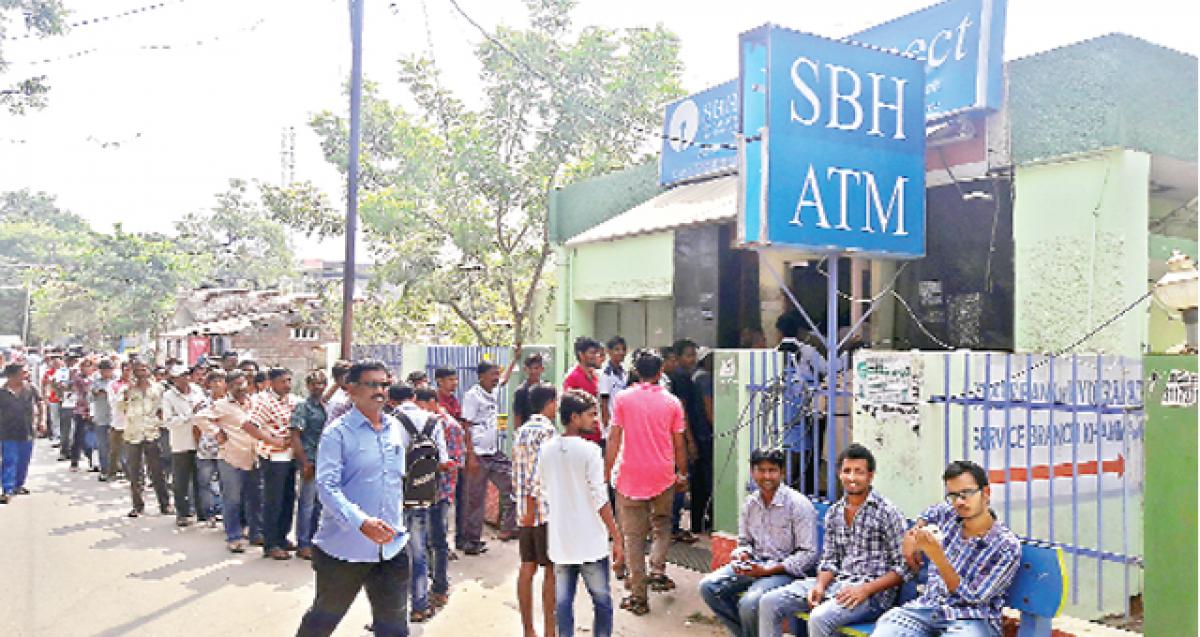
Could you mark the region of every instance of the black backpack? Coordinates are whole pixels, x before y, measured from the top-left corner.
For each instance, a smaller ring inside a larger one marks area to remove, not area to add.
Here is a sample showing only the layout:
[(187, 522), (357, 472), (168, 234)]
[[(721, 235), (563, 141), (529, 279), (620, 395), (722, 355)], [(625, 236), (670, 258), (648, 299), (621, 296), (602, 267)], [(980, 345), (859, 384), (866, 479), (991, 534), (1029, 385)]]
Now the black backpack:
[(428, 507), (436, 503), (438, 495), (438, 486), (437, 475), (439, 467), (439, 458), (438, 449), (432, 437), (435, 421), (433, 417), (429, 418), (423, 430), (418, 432), (414, 424), (401, 410), (396, 410), (396, 415), (409, 434), (410, 444), (406, 450), (405, 461), (406, 471), (404, 479), (404, 507), (409, 508), (419, 508)]

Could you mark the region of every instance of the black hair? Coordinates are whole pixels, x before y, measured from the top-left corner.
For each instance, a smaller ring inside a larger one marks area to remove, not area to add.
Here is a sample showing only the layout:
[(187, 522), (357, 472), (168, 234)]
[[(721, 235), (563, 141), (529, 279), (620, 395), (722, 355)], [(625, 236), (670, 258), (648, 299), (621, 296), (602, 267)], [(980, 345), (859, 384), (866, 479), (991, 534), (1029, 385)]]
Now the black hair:
[(22, 373), (24, 366), (22, 363), (11, 363), (4, 366), (4, 373), (5, 377), (9, 377), (18, 376)]
[(798, 336), (802, 329), (802, 320), (799, 314), (795, 312), (787, 312), (779, 316), (775, 323), (776, 329), (780, 332), (782, 337), (790, 337), (794, 338)]
[(966, 473), (970, 473), (976, 482), (977, 486), (980, 488), (986, 487), (989, 483), (986, 471), (979, 465), (969, 460), (957, 460), (949, 463), (943, 473), (942, 478), (944, 482), (958, 477)]
[(839, 471), (844, 461), (848, 459), (857, 460), (866, 460), (869, 473), (874, 473), (876, 469), (876, 462), (875, 458), (870, 450), (864, 446), (858, 443), (852, 443), (840, 453), (837, 459), (837, 464)]
[(635, 360), (634, 365), (640, 379), (644, 382), (648, 382), (662, 371), (663, 363), (663, 359), (652, 351), (644, 352)]
[(244, 371), (237, 369), (234, 370), (232, 370), (226, 374), (226, 382), (231, 385), (237, 380), (247, 377)]
[(548, 383), (539, 383), (529, 388), (528, 395), (529, 404), (533, 414), (541, 413), (547, 404), (553, 402), (557, 397), (557, 391), (554, 386)]
[(690, 339), (682, 338), (675, 341), (672, 347), (676, 355), (682, 357), (687, 349), (698, 349), (698, 346), (696, 342)]
[(112, 360), (106, 358), (100, 361), (98, 365), (98, 369), (114, 369), (115, 366)]
[(574, 352), (576, 359), (582, 354), (592, 349), (597, 349), (601, 348), (600, 343), (591, 337), (581, 336), (576, 339), (574, 343)]
[(573, 389), (565, 391), (559, 403), (559, 416), (562, 424), (565, 428), (574, 415), (583, 413), (596, 407), (596, 399), (591, 395), (579, 389)]
[(348, 371), (347, 382), (352, 383), (358, 383), (365, 372), (373, 372), (375, 371), (387, 373), (389, 368), (381, 361), (374, 359), (363, 359), (353, 363)]
[(523, 365), (526, 369), (535, 365), (544, 365), (544, 360), (543, 356), (539, 353), (534, 353), (525, 358)]
[(493, 369), (498, 369), (499, 366), (489, 361), (482, 361), (477, 365), (476, 372), (477, 376), (482, 376), (487, 373)]
[(785, 466), (785, 459), (783, 451), (777, 448), (758, 448), (751, 453), (750, 460), (751, 467), (754, 467), (761, 463), (766, 462), (774, 464), (782, 470)]
[(455, 377), (458, 375), (455, 369), (444, 367), (440, 367), (435, 370), (434, 375), (435, 380), (439, 381), (444, 378)]
[(267, 372), (260, 371), (255, 373), (254, 377), (254, 381), (260, 384), (267, 381), (268, 377)]
[(622, 336), (616, 335), (607, 340), (606, 345), (607, 349), (611, 350), (612, 349), (619, 345), (627, 348), (628, 346), (626, 341)]
[(238, 362), (238, 367), (240, 368), (248, 366), (253, 367), (256, 372), (258, 371), (259, 367), (258, 363), (251, 359), (245, 359)]
[(429, 388), (421, 388), (415, 390), (416, 400), (420, 402), (435, 401), (437, 400), (437, 391)]
[(425, 371), (420, 370), (416, 370), (411, 372), (407, 375), (406, 380), (410, 384), (415, 384), (420, 381), (427, 380), (427, 375)]
[(238, 353), (234, 350), (227, 350), (220, 355), (221, 359), (232, 357), (236, 359), (238, 357)]
[(674, 350), (673, 346), (663, 346), (657, 350), (659, 355), (664, 361), (669, 358), (677, 356), (677, 352)]
[(335, 383), (342, 382), (351, 369), (352, 365), (351, 361), (339, 360), (333, 364), (331, 371)]
[(272, 367), (267, 372), (267, 379), (272, 381), (286, 376), (290, 376), (293, 374), (289, 369), (281, 367)]
[(220, 370), (209, 370), (205, 377), (207, 382), (211, 382), (219, 379), (228, 382), (229, 376), (233, 375)]
[(400, 403), (412, 400), (416, 397), (416, 392), (411, 386), (404, 384), (393, 384), (388, 387), (387, 399)]

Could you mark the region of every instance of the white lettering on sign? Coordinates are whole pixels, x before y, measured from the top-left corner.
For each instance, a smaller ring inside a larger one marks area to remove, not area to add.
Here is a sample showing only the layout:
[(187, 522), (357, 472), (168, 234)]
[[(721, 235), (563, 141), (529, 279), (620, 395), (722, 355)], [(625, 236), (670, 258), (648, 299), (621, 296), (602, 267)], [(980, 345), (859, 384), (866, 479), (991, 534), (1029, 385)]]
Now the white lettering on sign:
[[(847, 67), (826, 63), (824, 67), (826, 71), (828, 114), (826, 128), (850, 131), (861, 130), (864, 122), (864, 111), (862, 101), (864, 84), (858, 73)], [(869, 98), (871, 107), (871, 126), (865, 133), (870, 136), (887, 137), (880, 125), (882, 111), (889, 110), (896, 117), (892, 139), (900, 140), (908, 138), (903, 126), (904, 88), (908, 81), (902, 78), (874, 73), (866, 73), (871, 80)], [(801, 56), (793, 62), (790, 73), (793, 84), (808, 108), (800, 108), (795, 99), (791, 100), (790, 120), (806, 126), (812, 126), (821, 119), (823, 105), (818, 90), (822, 79), (820, 62)], [(890, 80), (895, 93), (895, 102), (888, 102), (883, 95), (883, 84), (885, 80)], [(843, 121), (841, 105), (848, 106), (853, 115), (848, 121)]]
[(848, 218), (849, 187), (848, 178), (852, 176), (856, 184), (861, 184), (865, 202), (865, 216), (862, 232), (876, 233), (871, 217), (878, 221), (879, 232), (886, 234), (893, 218), (895, 222), (894, 236), (907, 236), (905, 221), (905, 197), (906, 185), (910, 178), (901, 176), (894, 182), (886, 209), (882, 203), (882, 198), (873, 172), (841, 167), (828, 167), (825, 178), (828, 183), (837, 177), (839, 200), (839, 223), (835, 226), (830, 225), (819, 181), (813, 165), (809, 164), (794, 215), (789, 224), (803, 227), (802, 217), (806, 208), (813, 208), (817, 216), (815, 225), (820, 228), (852, 231)]
[[(954, 31), (944, 29), (939, 31), (929, 40), (920, 37), (913, 39), (905, 49), (904, 53), (920, 60), (926, 61), (930, 68), (937, 68), (946, 62), (950, 54), (948, 48), (939, 48), (939, 41), (945, 41), (947, 47), (954, 38)], [(961, 60), (965, 58), (966, 52), (964, 47), (966, 30), (970, 27), (975, 25), (967, 14), (954, 30), (958, 33), (957, 42), (954, 48), (954, 60)]]

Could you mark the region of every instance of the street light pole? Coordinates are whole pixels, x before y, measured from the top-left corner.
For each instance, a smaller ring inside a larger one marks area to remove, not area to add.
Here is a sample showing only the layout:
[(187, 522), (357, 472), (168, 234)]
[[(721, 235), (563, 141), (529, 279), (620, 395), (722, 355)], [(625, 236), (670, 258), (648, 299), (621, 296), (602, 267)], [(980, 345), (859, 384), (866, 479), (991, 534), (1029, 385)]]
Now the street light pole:
[(351, 358), (352, 329), (355, 274), (355, 250), (357, 223), (359, 165), (359, 150), (361, 135), (362, 59), (362, 47), (364, 0), (349, 0), (351, 24), (352, 56), (350, 108), (350, 132), (348, 162), (348, 185), (345, 236), (345, 259), (343, 281), (343, 304), (341, 334), (341, 358), (347, 360)]

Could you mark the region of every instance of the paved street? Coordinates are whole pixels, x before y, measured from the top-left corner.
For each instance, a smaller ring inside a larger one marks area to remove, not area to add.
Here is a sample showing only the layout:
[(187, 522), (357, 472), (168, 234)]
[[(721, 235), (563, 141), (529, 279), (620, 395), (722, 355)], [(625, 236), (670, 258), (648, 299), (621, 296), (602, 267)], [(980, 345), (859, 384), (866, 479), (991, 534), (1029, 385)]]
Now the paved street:
[[(55, 451), (44, 441), (37, 442), (29, 486), (33, 493), (0, 507), (0, 545), (5, 547), (0, 580), (0, 634), (8, 637), (204, 635), (292, 635), (313, 594), (313, 576), (308, 562), (293, 560), (284, 563), (262, 559), (257, 551), (236, 556), (225, 551), (220, 530), (203, 527), (175, 528), (173, 516), (151, 514), (135, 520), (124, 517), (129, 508), (127, 483), (97, 483), (95, 474), (68, 472), (65, 463), (54, 462)], [(520, 624), (515, 599), (516, 545), (492, 541), (492, 551), (479, 558), (465, 558), (452, 563), (453, 594), (448, 608), (428, 624), (415, 628), (413, 635), (452, 635), (468, 629), (489, 635), (520, 635)], [(617, 610), (617, 635), (720, 635), (712, 626), (689, 625), (686, 618), (704, 607), (694, 589), (699, 576), (672, 568), (680, 589), (673, 595), (652, 597), (653, 614), (641, 619)], [(336, 635), (365, 635), (370, 609), (361, 595)], [(577, 617), (591, 623), (587, 597), (581, 586)], [(147, 511), (157, 511), (151, 493)]]

